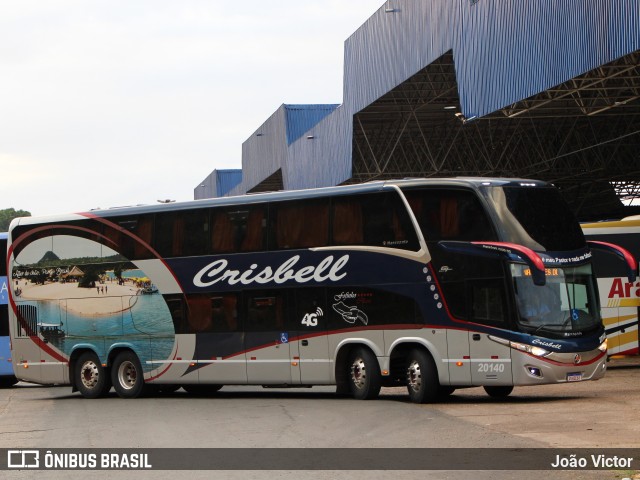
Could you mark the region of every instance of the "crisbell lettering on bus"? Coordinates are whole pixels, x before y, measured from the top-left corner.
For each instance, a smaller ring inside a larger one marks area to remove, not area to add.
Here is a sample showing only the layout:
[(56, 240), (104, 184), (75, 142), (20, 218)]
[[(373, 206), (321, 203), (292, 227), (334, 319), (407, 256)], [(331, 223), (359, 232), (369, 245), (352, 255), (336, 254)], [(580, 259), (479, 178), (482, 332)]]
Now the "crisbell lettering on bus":
[(338, 282), (348, 274), (342, 270), (348, 262), (350, 255), (345, 255), (335, 260), (332, 255), (326, 257), (317, 265), (308, 265), (296, 270), (294, 267), (301, 258), (298, 254), (285, 261), (274, 270), (271, 266), (266, 266), (259, 271), (259, 265), (255, 263), (250, 265), (249, 269), (242, 271), (228, 268), (229, 262), (225, 259), (216, 260), (203, 268), (196, 274), (193, 280), (194, 285), (198, 287), (207, 287), (224, 281), (230, 285), (242, 284), (247, 285), (254, 283), (265, 284), (272, 282), (279, 284), (292, 280), (298, 283), (305, 283), (313, 280), (318, 283), (326, 281)]

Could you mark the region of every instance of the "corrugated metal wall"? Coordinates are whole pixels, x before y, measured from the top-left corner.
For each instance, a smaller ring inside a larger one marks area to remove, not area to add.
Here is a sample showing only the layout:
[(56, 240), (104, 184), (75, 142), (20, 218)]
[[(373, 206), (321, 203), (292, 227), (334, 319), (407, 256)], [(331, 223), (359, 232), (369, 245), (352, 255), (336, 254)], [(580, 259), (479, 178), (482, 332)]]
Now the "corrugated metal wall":
[(287, 141), (289, 145), (301, 137), (319, 122), (336, 109), (339, 105), (335, 104), (323, 105), (293, 105), (285, 104)]
[(640, 0), (389, 0), (364, 23), (345, 43), (344, 101), (341, 107), (327, 106), (330, 113), (303, 132), (298, 129), (301, 123), (290, 125), (283, 105), (243, 145), (243, 183), (232, 194), (243, 193), (282, 168), (284, 189), (334, 185), (349, 179), (351, 174), (353, 115), (435, 60), (448, 50), (453, 51), (462, 111), (466, 118), (482, 116), (566, 81), (595, 67), (640, 49)]
[(242, 144), (242, 159), (243, 181), (238, 187), (232, 190), (229, 194), (236, 194), (245, 193), (281, 168), (286, 162), (288, 151), (288, 146), (286, 132), (286, 123), (285, 106), (283, 105)]
[(227, 195), (230, 191), (241, 183), (242, 179), (242, 169), (225, 169), (223, 170), (215, 170), (200, 183), (194, 190), (194, 199), (199, 199), (221, 197)]
[(461, 104), (466, 117), (486, 115), (502, 107), (533, 95), (640, 48), (640, 31), (638, 23), (640, 16), (640, 3), (636, 0), (510, 0), (481, 0), (473, 5), (466, 1), (461, 2), (461, 23), (457, 25), (458, 39), (454, 52)]
[(244, 173), (242, 183), (230, 191), (229, 195), (243, 194), (250, 190), (279, 169), (282, 169), (285, 189), (302, 187), (289, 187), (292, 178), (289, 173), (294, 174), (304, 168), (303, 161), (298, 162), (298, 157), (292, 156), (291, 144), (301, 141), (307, 141), (307, 135), (311, 135), (311, 131), (330, 114), (335, 111), (338, 105), (280, 105), (278, 110), (242, 144), (242, 169)]
[(344, 106), (354, 114), (361, 110), (449, 50), (453, 48), (455, 26), (459, 24), (459, 0), (389, 0), (345, 42), (345, 60)]
[(318, 187), (336, 185), (349, 178), (351, 174), (351, 149), (352, 127), (351, 115), (344, 107), (340, 107), (306, 133), (314, 137), (310, 139), (305, 135), (295, 142), (289, 147), (290, 153), (287, 166), (283, 171), (283, 183), (285, 189), (294, 189)]

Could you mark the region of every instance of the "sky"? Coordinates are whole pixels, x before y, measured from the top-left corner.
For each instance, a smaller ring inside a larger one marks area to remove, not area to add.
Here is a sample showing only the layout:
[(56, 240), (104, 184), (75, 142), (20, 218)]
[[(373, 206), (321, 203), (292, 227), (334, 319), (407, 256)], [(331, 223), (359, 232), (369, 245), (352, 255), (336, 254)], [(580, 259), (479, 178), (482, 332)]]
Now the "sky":
[(12, 208), (30, 211), (34, 216), (76, 212), (127, 205), (154, 204), (163, 199), (182, 201), (193, 199), (193, 189), (215, 169), (241, 168), (241, 144), (283, 104), (342, 104), (344, 41), (384, 4), (384, 0), (247, 0), (234, 2), (215, 0), (0, 0), (0, 209)]

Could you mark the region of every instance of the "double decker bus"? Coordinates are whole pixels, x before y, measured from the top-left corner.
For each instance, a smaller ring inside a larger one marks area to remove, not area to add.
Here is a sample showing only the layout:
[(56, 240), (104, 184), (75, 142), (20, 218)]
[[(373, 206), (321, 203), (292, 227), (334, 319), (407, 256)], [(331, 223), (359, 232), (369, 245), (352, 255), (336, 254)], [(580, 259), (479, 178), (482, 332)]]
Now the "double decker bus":
[[(608, 340), (608, 355), (638, 355), (640, 351), (639, 325), (638, 314), (640, 306), (640, 283), (629, 281), (624, 268), (619, 262), (611, 261), (611, 256), (603, 252), (594, 252), (594, 270), (597, 276), (603, 320)], [(625, 248), (637, 258), (640, 253), (640, 216), (633, 216), (618, 220), (613, 220), (582, 224), (585, 237), (591, 240), (612, 242)]]
[(591, 261), (591, 248), (611, 250), (625, 262), (630, 277), (635, 278), (635, 260), (625, 250), (601, 241), (588, 246), (578, 223), (555, 188), (540, 181), (483, 178), (411, 179), (298, 191), (290, 191), (142, 207), (111, 209), (40, 219), (32, 217), (15, 220), (10, 227), (9, 274), (21, 289), (10, 297), (10, 320), (14, 365), (19, 379), (42, 384), (69, 384), (87, 398), (103, 396), (112, 386), (120, 397), (135, 398), (149, 389), (183, 388), (191, 393), (215, 392), (225, 385), (300, 386), (337, 385), (337, 392), (365, 400), (377, 397), (382, 386), (406, 386), (412, 402), (431, 402), (460, 388), (482, 386), (491, 397), (509, 396), (514, 386), (597, 380), (605, 374), (607, 348)]
[(8, 293), (9, 287), (6, 274), (7, 269), (6, 261), (7, 239), (7, 233), (0, 232), (0, 388), (10, 387), (17, 383), (17, 379), (14, 375), (11, 359), (9, 333), (8, 310)]

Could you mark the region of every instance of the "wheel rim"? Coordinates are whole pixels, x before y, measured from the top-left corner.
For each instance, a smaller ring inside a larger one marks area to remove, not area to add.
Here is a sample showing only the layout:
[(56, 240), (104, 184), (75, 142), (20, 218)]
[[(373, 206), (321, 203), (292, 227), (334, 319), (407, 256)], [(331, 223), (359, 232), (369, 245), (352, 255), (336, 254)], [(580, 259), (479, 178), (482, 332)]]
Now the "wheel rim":
[(124, 361), (118, 368), (118, 377), (119, 383), (123, 389), (130, 390), (135, 386), (137, 378), (137, 370), (135, 366), (132, 362), (128, 361)]
[(365, 387), (367, 380), (366, 369), (366, 365), (364, 361), (361, 357), (357, 357), (352, 363), (351, 368), (351, 377), (352, 383), (356, 388), (361, 389)]
[(84, 362), (81, 368), (80, 374), (80, 378), (85, 388), (90, 389), (95, 388), (99, 380), (99, 376), (100, 374), (98, 366), (95, 362), (89, 360)]
[(409, 387), (413, 391), (417, 392), (421, 389), (422, 383), (421, 369), (419, 362), (414, 360), (410, 362), (407, 371), (407, 383)]

